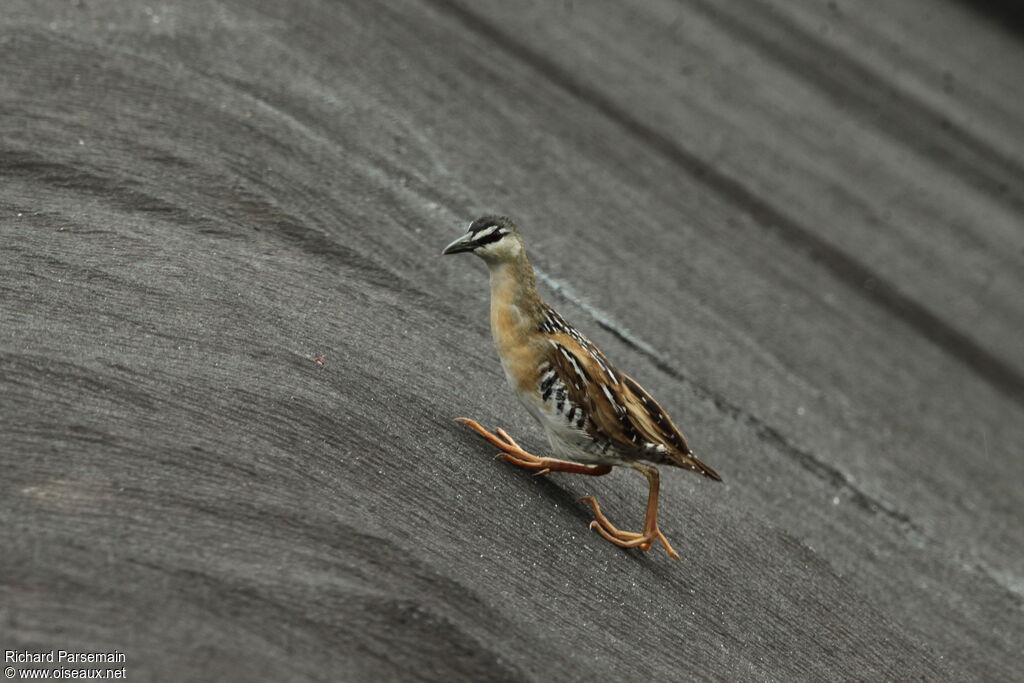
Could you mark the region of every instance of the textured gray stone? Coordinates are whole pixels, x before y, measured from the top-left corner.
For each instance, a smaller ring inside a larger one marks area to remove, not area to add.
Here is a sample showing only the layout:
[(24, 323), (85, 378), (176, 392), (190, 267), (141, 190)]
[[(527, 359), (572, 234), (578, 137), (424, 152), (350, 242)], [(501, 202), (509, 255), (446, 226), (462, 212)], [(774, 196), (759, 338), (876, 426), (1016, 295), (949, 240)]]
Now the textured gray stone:
[[(1019, 679), (1024, 636), (1024, 396), (1023, 51), (1018, 33), (950, 2), (688, 3), (316, 2), (197, 0), (160, 4), (7, 0), (0, 28), (0, 649), (121, 649), (132, 680), (568, 680)], [(542, 451), (542, 438), (506, 388), (488, 336), (486, 272), (471, 258), (439, 258), (440, 249), (484, 210), (519, 218), (550, 301), (668, 407), (701, 457), (725, 477), (721, 486), (675, 470), (664, 477), (661, 525), (685, 560), (616, 549), (588, 530), (589, 510), (574, 499), (595, 493), (614, 520), (639, 525), (646, 485), (631, 471), (600, 478), (532, 477), (492, 458), (493, 450), (450, 418), (467, 414)]]

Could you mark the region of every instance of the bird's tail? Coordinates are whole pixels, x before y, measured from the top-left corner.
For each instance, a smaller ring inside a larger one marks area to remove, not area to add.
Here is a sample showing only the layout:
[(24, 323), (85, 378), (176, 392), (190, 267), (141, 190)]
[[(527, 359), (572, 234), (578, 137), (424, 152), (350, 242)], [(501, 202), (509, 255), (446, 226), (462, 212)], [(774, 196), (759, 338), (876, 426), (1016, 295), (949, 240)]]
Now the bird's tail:
[(672, 464), (697, 473), (717, 481), (722, 480), (719, 474), (710, 467), (702, 462), (692, 453), (687, 454), (679, 453), (675, 453), (669, 458)]

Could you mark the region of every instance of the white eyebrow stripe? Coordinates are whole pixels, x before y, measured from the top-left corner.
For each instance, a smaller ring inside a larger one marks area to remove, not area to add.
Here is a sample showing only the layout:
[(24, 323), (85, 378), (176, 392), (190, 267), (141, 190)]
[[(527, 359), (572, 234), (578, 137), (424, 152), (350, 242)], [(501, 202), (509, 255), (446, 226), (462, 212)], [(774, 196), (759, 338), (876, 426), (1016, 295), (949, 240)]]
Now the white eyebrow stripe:
[(491, 234), (496, 230), (496, 226), (491, 226), (473, 234), (473, 241), (483, 238)]

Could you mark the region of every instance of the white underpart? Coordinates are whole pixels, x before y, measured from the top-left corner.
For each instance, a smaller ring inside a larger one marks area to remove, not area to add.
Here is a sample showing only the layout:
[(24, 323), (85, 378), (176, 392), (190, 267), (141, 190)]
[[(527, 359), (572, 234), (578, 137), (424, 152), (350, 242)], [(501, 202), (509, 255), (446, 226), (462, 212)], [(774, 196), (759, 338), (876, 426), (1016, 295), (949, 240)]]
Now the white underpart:
[[(606, 462), (611, 465), (617, 462), (614, 458), (605, 458), (601, 451), (595, 451), (596, 444), (584, 430), (576, 428), (576, 423), (582, 414), (581, 407), (573, 405), (566, 394), (561, 412), (559, 411), (557, 398), (559, 391), (566, 391), (565, 383), (557, 377), (552, 383), (548, 400), (544, 401), (539, 386), (533, 391), (515, 392), (523, 405), (543, 428), (550, 444), (552, 456), (559, 459), (596, 464)], [(552, 370), (542, 375), (541, 383), (556, 373)], [(506, 372), (511, 387), (516, 388), (515, 380)], [(573, 420), (568, 420), (569, 413), (573, 413)]]

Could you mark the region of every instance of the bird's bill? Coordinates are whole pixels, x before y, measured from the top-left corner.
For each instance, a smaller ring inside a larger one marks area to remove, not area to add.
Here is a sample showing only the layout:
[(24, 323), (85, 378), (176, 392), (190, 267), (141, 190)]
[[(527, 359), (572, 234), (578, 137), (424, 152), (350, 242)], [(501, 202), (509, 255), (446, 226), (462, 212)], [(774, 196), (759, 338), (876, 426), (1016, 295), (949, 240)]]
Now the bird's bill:
[(454, 241), (442, 250), (442, 255), (447, 255), (471, 251), (477, 246), (473, 242), (475, 235), (471, 233), (467, 233), (467, 234)]

